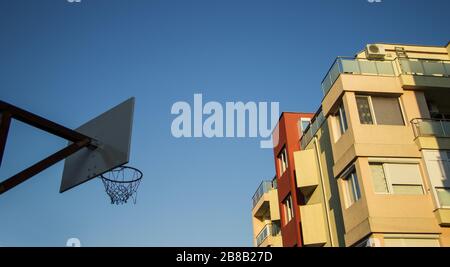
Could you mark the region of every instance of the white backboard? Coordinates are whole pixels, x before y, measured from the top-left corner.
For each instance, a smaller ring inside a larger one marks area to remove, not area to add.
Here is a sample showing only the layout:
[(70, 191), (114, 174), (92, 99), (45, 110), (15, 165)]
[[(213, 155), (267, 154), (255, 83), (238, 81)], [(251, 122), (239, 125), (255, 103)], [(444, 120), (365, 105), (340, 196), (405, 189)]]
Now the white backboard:
[(128, 163), (130, 151), (132, 126), (135, 98), (131, 98), (86, 123), (75, 130), (96, 140), (98, 144), (98, 148), (94, 150), (85, 147), (65, 160), (63, 173), (60, 190), (61, 193), (92, 179), (112, 169)]

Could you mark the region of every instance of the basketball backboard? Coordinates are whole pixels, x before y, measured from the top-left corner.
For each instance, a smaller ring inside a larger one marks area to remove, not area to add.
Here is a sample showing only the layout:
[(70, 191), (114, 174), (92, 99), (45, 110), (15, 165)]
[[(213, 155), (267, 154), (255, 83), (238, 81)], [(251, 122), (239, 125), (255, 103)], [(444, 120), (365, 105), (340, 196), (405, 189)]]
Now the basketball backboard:
[(94, 143), (97, 147), (96, 149), (88, 148), (84, 148), (66, 158), (64, 165), (64, 169), (60, 189), (60, 194), (115, 168), (128, 163), (129, 159), (135, 98), (131, 98), (107, 111), (76, 129), (75, 131), (95, 139)]

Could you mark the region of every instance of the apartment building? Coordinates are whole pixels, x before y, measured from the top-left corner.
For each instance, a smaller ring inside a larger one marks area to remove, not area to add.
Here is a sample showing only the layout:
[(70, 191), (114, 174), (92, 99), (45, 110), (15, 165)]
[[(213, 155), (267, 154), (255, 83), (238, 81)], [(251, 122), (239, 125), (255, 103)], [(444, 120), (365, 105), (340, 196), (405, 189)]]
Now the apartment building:
[(278, 202), (281, 220), (280, 219), (283, 241), (283, 246), (287, 247), (302, 246), (302, 237), (300, 227), (301, 216), (298, 209), (294, 207), (300, 203), (295, 180), (295, 167), (293, 153), (300, 149), (298, 141), (302, 132), (306, 129), (310, 121), (314, 114), (308, 113), (297, 113), (285, 112), (281, 114), (278, 124), (275, 129), (274, 143), (274, 159), (276, 171), (276, 178), (278, 186)]
[[(370, 44), (355, 56), (348, 58), (337, 58), (321, 83), (324, 97), (319, 108), (304, 131), (298, 131), (299, 140), (287, 140), (286, 147), (295, 147), (292, 153), (287, 153), (287, 161), (294, 169), (293, 178), (296, 194), (292, 207), (298, 218), (297, 233), (292, 234), (289, 227), (285, 227), (281, 217), (283, 245), (314, 246), (450, 246), (450, 43), (445, 46), (430, 46), (391, 44)], [(286, 208), (285, 196), (279, 193), (281, 215)], [(280, 186), (284, 177), (278, 177), (279, 162), (277, 160), (277, 181)], [(298, 243), (286, 242), (293, 234)], [(274, 156), (279, 159), (280, 151), (275, 147)], [(298, 122), (289, 122), (298, 126)]]
[[(255, 246), (294, 246), (301, 245), (300, 220), (300, 216), (298, 210), (294, 208), (294, 203), (298, 203), (297, 196), (297, 188), (295, 184), (295, 172), (293, 158), (293, 152), (299, 150), (299, 143), (300, 133), (307, 128), (311, 119), (315, 115), (312, 113), (303, 113), (283, 112), (280, 117), (274, 131), (274, 158), (276, 169), (276, 174), (272, 181), (263, 181), (257, 190), (253, 197), (253, 209), (252, 214)], [(267, 216), (260, 216), (265, 213)], [(275, 234), (276, 238), (272, 238)]]

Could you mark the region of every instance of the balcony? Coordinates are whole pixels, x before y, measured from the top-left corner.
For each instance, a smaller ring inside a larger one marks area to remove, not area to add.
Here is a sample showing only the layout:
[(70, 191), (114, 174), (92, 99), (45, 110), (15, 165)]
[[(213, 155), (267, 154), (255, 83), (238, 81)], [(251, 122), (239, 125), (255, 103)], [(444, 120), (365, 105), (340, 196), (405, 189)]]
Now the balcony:
[(450, 61), (437, 60), (415, 59), (408, 59), (402, 58), (398, 60), (402, 74), (416, 75), (423, 76), (433, 76), (446, 77), (450, 77)]
[(400, 68), (401, 72), (401, 79), (402, 87), (406, 89), (413, 89), (417, 88), (421, 89), (428, 88), (450, 88), (450, 61), (437, 60), (421, 59), (405, 59), (401, 58), (403, 59), (398, 59), (398, 64)]
[(276, 180), (271, 181), (263, 181), (258, 188), (252, 198), (253, 204), (253, 216), (259, 219), (263, 219), (268, 217), (272, 220), (278, 220), (279, 218), (278, 197)]
[(307, 149), (294, 152), (294, 158), (296, 174), (296, 183), (301, 192), (306, 196), (312, 195), (312, 193), (319, 184), (319, 170), (317, 160), (315, 153), (315, 149)]
[(415, 137), (424, 137), (428, 136), (441, 137), (450, 137), (450, 120), (436, 119), (427, 119), (421, 118), (419, 119), (413, 119), (412, 122)]
[(276, 189), (276, 183), (275, 181), (275, 187), (273, 182), (272, 184), (272, 181), (263, 181), (258, 188), (252, 198), (253, 202), (253, 208), (255, 208), (259, 201), (264, 195), (266, 193), (270, 191), (268, 190), (275, 189)]
[(300, 211), (302, 219), (302, 223), (301, 224), (303, 236), (303, 241), (304, 245), (309, 246), (324, 246), (327, 242), (327, 233), (325, 220), (325, 216), (322, 204), (319, 203), (310, 205), (300, 206)]
[(312, 119), (309, 125), (305, 130), (300, 140), (300, 146), (302, 150), (306, 149), (307, 146), (325, 121), (325, 118), (322, 111), (320, 109)]
[(450, 120), (440, 119), (435, 119), (415, 118), (411, 122), (416, 140), (416, 142), (421, 149), (450, 149)]
[[(400, 58), (393, 60), (372, 60), (352, 58), (338, 57), (335, 61), (323, 80), (321, 85), (324, 95), (328, 95), (327, 94), (341, 74), (365, 75), (380, 76), (406, 76), (402, 79), (404, 87), (413, 87), (417, 85), (429, 86), (446, 87), (450, 86), (450, 61), (426, 59), (404, 58)], [(447, 78), (444, 80), (434, 80), (436, 77)]]
[(267, 223), (256, 237), (256, 243), (257, 247), (264, 246), (262, 247), (275, 246), (281, 246), (281, 230), (279, 225), (274, 223), (269, 223), (268, 225)]
[(327, 74), (322, 82), (322, 88), (324, 95), (326, 95), (340, 75), (341, 74), (371, 75), (386, 76), (396, 76), (397, 72), (395, 66), (394, 61), (381, 61), (362, 59), (348, 58), (342, 57), (338, 57), (335, 61)]

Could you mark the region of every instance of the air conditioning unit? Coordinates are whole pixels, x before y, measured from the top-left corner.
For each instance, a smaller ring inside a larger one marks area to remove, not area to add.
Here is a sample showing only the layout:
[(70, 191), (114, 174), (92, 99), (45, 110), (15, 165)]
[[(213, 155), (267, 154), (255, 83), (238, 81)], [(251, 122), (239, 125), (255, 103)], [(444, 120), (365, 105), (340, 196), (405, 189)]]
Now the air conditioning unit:
[(366, 46), (366, 55), (368, 59), (384, 59), (386, 55), (386, 53), (385, 49), (383, 45), (371, 44), (370, 44)]

